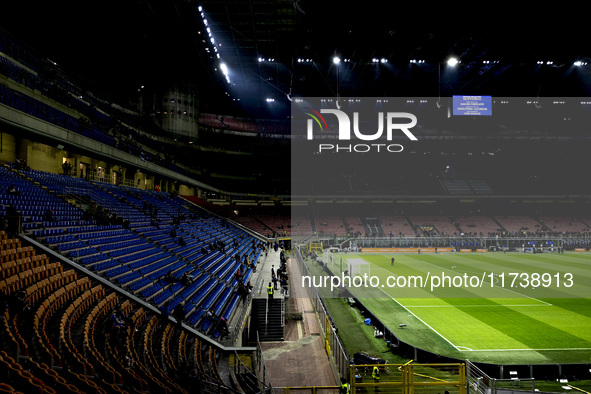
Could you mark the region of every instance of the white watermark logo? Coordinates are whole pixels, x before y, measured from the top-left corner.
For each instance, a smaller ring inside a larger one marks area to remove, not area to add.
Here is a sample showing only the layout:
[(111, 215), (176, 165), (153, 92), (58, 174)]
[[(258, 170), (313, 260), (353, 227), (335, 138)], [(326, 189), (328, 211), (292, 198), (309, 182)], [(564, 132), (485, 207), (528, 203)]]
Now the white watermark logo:
[[(328, 130), (328, 123), (322, 114), (331, 114), (335, 116), (338, 123), (338, 141), (350, 141), (354, 138), (361, 141), (368, 142), (374, 142), (383, 138), (385, 132), (385, 140), (392, 141), (395, 132), (402, 132), (410, 141), (418, 141), (417, 137), (409, 130), (417, 125), (417, 119), (415, 115), (405, 112), (378, 112), (377, 117), (377, 130), (369, 132), (360, 130), (360, 117), (359, 112), (352, 112), (352, 121), (348, 114), (338, 109), (321, 109), (320, 112), (307, 108), (308, 112), (304, 112), (311, 117), (307, 121), (307, 140), (314, 140), (314, 122), (318, 125), (321, 131)], [(342, 152), (351, 152), (364, 153), (373, 151), (402, 152), (403, 146), (399, 144), (386, 144), (382, 143), (362, 144), (352, 144), (344, 145), (323, 143), (319, 145), (319, 152), (325, 151)], [(402, 118), (410, 121), (406, 123), (399, 123)]]

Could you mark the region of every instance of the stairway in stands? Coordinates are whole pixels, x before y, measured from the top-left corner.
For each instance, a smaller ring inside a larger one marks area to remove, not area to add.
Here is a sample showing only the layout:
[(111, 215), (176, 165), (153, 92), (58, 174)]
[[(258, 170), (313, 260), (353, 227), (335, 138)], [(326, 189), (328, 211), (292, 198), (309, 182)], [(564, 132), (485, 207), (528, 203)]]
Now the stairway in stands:
[(271, 302), (267, 311), (267, 298), (261, 298), (259, 299), (253, 299), (253, 309), (252, 316), (256, 317), (256, 326), (255, 330), (259, 330), (259, 341), (284, 341), (283, 306), (283, 298), (274, 298)]

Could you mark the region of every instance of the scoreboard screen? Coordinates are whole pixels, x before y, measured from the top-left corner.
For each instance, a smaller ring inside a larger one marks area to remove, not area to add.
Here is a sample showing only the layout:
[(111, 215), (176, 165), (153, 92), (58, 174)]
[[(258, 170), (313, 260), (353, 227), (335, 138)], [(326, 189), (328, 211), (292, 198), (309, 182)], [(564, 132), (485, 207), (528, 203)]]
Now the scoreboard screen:
[(492, 96), (461, 96), (453, 96), (453, 115), (464, 116), (492, 116)]

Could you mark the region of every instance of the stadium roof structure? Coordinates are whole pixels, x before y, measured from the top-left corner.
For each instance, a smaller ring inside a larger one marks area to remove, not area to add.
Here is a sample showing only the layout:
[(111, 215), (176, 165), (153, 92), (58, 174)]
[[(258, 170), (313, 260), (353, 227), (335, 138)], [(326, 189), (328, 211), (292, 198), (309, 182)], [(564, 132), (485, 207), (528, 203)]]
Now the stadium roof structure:
[[(573, 8), (552, 7), (540, 15), (539, 10), (508, 8), (497, 2), (479, 6), (406, 2), (289, 0), (107, 0), (85, 2), (68, 0), (57, 3), (10, 2), (3, 5), (0, 26), (73, 73), (129, 97), (143, 88), (178, 80), (195, 81), (200, 87), (201, 104), (211, 107), (211, 111), (242, 111), (253, 115), (282, 117), (288, 114), (290, 97), (404, 97), (429, 97), (458, 94), (526, 97), (543, 96), (589, 96), (591, 65), (585, 64), (591, 56), (590, 32), (585, 23), (579, 23)], [(450, 56), (456, 56), (460, 62), (451, 74), (445, 63)]]

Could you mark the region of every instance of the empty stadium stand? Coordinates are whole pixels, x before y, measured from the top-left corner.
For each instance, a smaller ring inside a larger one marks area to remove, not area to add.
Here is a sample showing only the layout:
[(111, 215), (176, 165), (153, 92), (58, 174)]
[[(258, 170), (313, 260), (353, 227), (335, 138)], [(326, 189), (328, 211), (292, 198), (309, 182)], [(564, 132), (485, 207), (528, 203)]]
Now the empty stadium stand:
[[(244, 282), (250, 280), (263, 251), (263, 243), (244, 230), (224, 220), (195, 209), (178, 197), (106, 184), (93, 183), (68, 176), (0, 166), (0, 208), (4, 212), (13, 207), (21, 218), (23, 233), (60, 255), (155, 307), (150, 311), (84, 274), (80, 269), (71, 269), (43, 254), (38, 254), (34, 245), (24, 245), (19, 238), (10, 238), (6, 232), (0, 233), (2, 266), (0, 288), (3, 299), (2, 332), (2, 361), (11, 372), (2, 379), (3, 383), (23, 392), (38, 390), (42, 392), (188, 392), (198, 384), (206, 392), (234, 392), (222, 378), (217, 367), (218, 357), (211, 344), (189, 333), (168, 319), (180, 304), (186, 312), (186, 324), (216, 342), (224, 339), (216, 320), (221, 317), (230, 322), (237, 309), (239, 298), (237, 272), (241, 269)], [(122, 317), (117, 324), (114, 319), (119, 311)], [(209, 316), (207, 311), (214, 311), (216, 318)]]

